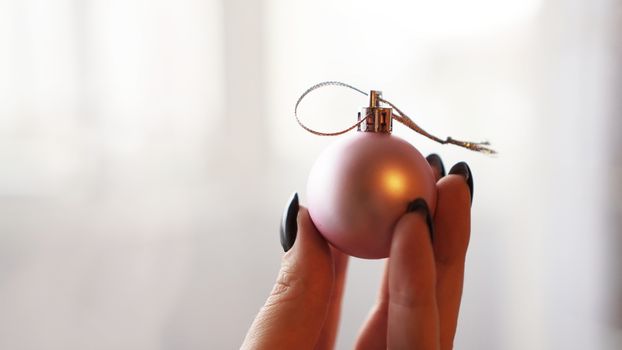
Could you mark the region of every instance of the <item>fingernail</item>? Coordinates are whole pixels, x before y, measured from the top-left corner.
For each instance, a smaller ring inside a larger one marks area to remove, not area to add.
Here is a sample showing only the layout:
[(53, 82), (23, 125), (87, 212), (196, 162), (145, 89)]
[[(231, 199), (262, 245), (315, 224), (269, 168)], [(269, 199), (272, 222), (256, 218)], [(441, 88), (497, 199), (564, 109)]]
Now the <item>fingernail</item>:
[(460, 162), (456, 164), (450, 169), (449, 174), (455, 174), (463, 176), (465, 179), (469, 188), (471, 197), (471, 204), (473, 200), (473, 177), (470, 169), (466, 162)]
[(299, 209), (299, 203), (298, 194), (295, 192), (292, 196), (287, 205), (285, 209), (281, 220), (280, 233), (280, 241), (284, 251), (286, 252), (292, 248), (296, 239), (297, 235), (297, 216)]
[(429, 208), (426, 202), (423, 198), (417, 198), (408, 204), (407, 209), (407, 213), (417, 212), (421, 212), (425, 216), (427, 225), (428, 226), (431, 242), (434, 242), (434, 235), (435, 237), (433, 221), (429, 211)]
[(439, 174), (440, 174), (440, 177), (444, 177), (446, 174), (444, 165), (439, 155), (434, 153), (432, 153), (426, 157), (426, 159), (431, 166), (437, 169)]

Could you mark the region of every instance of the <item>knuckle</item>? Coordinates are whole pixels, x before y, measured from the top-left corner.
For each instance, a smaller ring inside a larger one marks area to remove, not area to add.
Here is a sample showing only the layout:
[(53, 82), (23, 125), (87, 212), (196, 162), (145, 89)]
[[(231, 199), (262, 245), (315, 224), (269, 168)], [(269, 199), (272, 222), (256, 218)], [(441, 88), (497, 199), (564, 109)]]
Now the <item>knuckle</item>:
[(447, 252), (439, 252), (435, 257), (437, 267), (448, 268), (455, 266), (465, 265), (464, 264), (466, 257), (466, 245), (460, 245)]
[(414, 309), (435, 304), (436, 302), (435, 282), (425, 280), (421, 280), (414, 283), (412, 283), (406, 288), (397, 288), (391, 291), (389, 297), (389, 302), (392, 306), (396, 306), (410, 309)]
[(291, 265), (284, 263), (281, 268), (274, 286), (266, 303), (266, 306), (283, 303), (294, 300), (301, 296), (304, 292), (305, 289), (304, 284), (304, 279), (295, 273)]
[(391, 306), (396, 306), (401, 308), (412, 309), (417, 309), (435, 304), (435, 296), (433, 292), (425, 291), (421, 290), (421, 291), (414, 290), (408, 293), (395, 293), (395, 295), (391, 295), (390, 301), (389, 302)]

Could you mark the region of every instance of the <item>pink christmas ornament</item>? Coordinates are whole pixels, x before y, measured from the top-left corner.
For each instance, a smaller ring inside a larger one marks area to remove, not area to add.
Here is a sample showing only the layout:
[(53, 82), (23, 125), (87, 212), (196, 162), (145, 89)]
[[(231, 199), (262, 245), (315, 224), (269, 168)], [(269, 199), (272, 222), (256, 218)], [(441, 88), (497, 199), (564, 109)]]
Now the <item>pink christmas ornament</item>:
[[(327, 136), (340, 135), (357, 127), (359, 132), (343, 137), (325, 150), (316, 161), (310, 173), (307, 185), (308, 209), (312, 220), (322, 235), (334, 246), (352, 256), (371, 259), (384, 258), (389, 255), (393, 231), (398, 220), (406, 211), (409, 203), (418, 198), (424, 198), (433, 216), (436, 205), (436, 188), (432, 169), (418, 150), (406, 141), (391, 134), (394, 119), (420, 134), (442, 144), (452, 144), (483, 153), (494, 154), (494, 150), (490, 149), (487, 142), (473, 142), (456, 140), (449, 137), (443, 140), (425, 131), (389, 101), (382, 99), (380, 91), (370, 91), (370, 105), (359, 114), (359, 121), (348, 129), (334, 133), (323, 133), (310, 129), (301, 122), (297, 114), (298, 107), (303, 98), (312, 91), (325, 86), (340, 86), (352, 89), (366, 95), (363, 91), (345, 83), (330, 81), (317, 84), (305, 91), (297, 102), (294, 113), (299, 124), (306, 130), (316, 135)], [(393, 108), (380, 106), (381, 101)]]
[(312, 220), (324, 237), (333, 245), (345, 253), (356, 257), (373, 259), (388, 257), (393, 231), (398, 220), (406, 211), (408, 203), (419, 197), (424, 198), (433, 214), (436, 201), (436, 190), (433, 172), (426, 160), (412, 145), (400, 138), (386, 133), (360, 132), (339, 140), (326, 149), (316, 161), (310, 173), (307, 186), (307, 195), (308, 209)]

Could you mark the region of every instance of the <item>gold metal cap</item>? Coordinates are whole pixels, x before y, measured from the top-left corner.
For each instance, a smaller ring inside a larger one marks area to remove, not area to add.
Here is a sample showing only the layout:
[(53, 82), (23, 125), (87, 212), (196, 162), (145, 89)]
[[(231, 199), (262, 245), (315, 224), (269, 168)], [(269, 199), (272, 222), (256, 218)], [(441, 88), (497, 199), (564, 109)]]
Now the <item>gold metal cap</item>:
[(381, 100), (382, 92), (380, 91), (372, 90), (369, 95), (370, 99), (369, 107), (363, 108), (361, 112), (358, 113), (358, 120), (360, 121), (362, 117), (366, 118), (366, 121), (360, 124), (357, 129), (359, 131), (369, 132), (390, 133), (392, 132), (392, 124), (393, 119), (392, 108), (381, 107)]

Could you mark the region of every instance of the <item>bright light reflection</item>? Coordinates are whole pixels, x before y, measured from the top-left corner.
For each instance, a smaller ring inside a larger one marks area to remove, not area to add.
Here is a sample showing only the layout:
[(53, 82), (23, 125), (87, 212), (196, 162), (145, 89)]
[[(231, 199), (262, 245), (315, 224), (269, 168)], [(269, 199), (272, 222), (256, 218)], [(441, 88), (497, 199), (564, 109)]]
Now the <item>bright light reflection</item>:
[(387, 170), (383, 175), (382, 179), (384, 186), (390, 194), (396, 196), (402, 194), (406, 187), (406, 180), (402, 173), (398, 171), (394, 170)]

